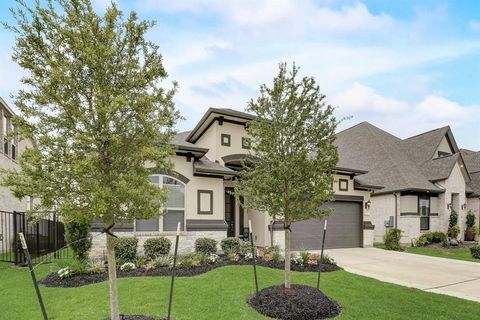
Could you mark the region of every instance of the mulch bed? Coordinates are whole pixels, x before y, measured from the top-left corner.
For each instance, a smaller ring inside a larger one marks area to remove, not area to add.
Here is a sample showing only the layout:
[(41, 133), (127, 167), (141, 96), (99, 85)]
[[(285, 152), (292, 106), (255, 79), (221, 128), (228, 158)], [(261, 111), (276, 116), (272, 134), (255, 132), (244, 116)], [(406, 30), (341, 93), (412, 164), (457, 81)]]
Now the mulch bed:
[[(163, 320), (168, 318), (156, 318), (147, 316), (139, 315), (120, 315), (120, 320)], [(105, 318), (105, 320), (109, 320), (112, 318), (108, 317), (110, 318)]]
[[(108, 274), (106, 272), (98, 274), (84, 274), (65, 279), (61, 279), (55, 272), (50, 274), (39, 282), (47, 287), (64, 287), (62, 288), (78, 287), (101, 282), (108, 280)], [(251, 265), (252, 262), (241, 259), (238, 261), (230, 261), (222, 256), (222, 260), (215, 264), (186, 268), (182, 267), (176, 268), (176, 276), (181, 277), (189, 277), (199, 275), (220, 267), (231, 265)], [(168, 267), (162, 267), (149, 270), (142, 268), (138, 268), (129, 272), (117, 270), (117, 278), (132, 277), (165, 276), (171, 275), (171, 269)], [(277, 269), (284, 269), (284, 262), (280, 262), (266, 261), (262, 259), (257, 259), (257, 265)], [(312, 265), (305, 266), (291, 265), (291, 270), (301, 272), (314, 272), (318, 271), (318, 266)], [(322, 265), (322, 272), (330, 272), (342, 269), (336, 265), (328, 264)]]
[(312, 320), (329, 318), (334, 317), (339, 315), (341, 311), (340, 305), (330, 299), (319, 290), (315, 288), (303, 285), (291, 285), (291, 289), (287, 289), (282, 285), (262, 289), (257, 295), (252, 296), (248, 299), (247, 303), (261, 314), (271, 318), (285, 320)]

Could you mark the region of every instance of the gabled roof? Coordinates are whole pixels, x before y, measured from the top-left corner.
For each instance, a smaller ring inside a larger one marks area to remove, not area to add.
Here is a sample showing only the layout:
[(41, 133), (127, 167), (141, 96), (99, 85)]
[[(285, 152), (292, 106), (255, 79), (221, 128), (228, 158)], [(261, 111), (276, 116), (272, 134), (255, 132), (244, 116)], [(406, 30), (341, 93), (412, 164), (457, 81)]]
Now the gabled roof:
[(453, 150), (453, 154), (459, 152), (459, 150), (450, 128), (449, 126), (436, 129), (405, 139), (402, 143), (409, 154), (410, 158), (414, 161), (419, 165), (422, 165), (426, 162), (436, 157), (435, 152), (438, 148), (443, 138), (446, 136)]
[(185, 140), (191, 143), (195, 143), (203, 134), (214, 121), (219, 118), (226, 121), (230, 121), (238, 123), (246, 123), (256, 118), (253, 115), (235, 110), (226, 108), (209, 108), (205, 114), (197, 124), (193, 130), (189, 133)]
[(459, 152), (446, 156), (429, 160), (423, 163), (420, 168), (428, 180), (432, 181), (432, 182), (436, 181), (447, 180), (450, 175), (455, 165), (458, 161), (461, 161)]
[(472, 191), (472, 193), (468, 196), (473, 197), (480, 197), (480, 171), (478, 172), (472, 173), (470, 174), (471, 178), (471, 180), (469, 184), (468, 185)]
[(238, 172), (222, 165), (216, 162), (211, 161), (205, 157), (200, 158), (202, 159), (195, 160), (193, 164), (194, 174), (203, 174), (217, 176), (234, 176), (238, 174)]
[(480, 172), (480, 152), (476, 152), (471, 150), (463, 149), (460, 150), (460, 151), (465, 162), (467, 169), (470, 173), (473, 173)]
[(339, 167), (353, 168), (368, 171), (368, 173), (358, 176), (354, 179), (363, 185), (383, 186), (385, 188), (376, 193), (384, 193), (396, 191), (411, 190), (426, 191), (434, 193), (442, 193), (444, 190), (438, 187), (429, 180), (408, 154), (402, 140), (381, 129), (374, 126), (367, 122), (362, 123), (338, 133), (336, 143), (338, 147), (339, 157)]

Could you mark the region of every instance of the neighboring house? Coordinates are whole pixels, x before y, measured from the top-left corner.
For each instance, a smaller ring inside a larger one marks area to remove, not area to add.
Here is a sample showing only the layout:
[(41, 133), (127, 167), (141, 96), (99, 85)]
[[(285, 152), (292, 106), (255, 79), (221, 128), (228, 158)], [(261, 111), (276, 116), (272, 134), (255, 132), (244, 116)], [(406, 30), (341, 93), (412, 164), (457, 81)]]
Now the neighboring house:
[(375, 226), (374, 241), (381, 243), (388, 227), (396, 227), (402, 230), (402, 243), (411, 244), (423, 233), (429, 231), (447, 231), (450, 211), (455, 210), (459, 215), (459, 224), (462, 238), (465, 230), (466, 214), (470, 210), (476, 214), (478, 223), (480, 204), (480, 154), (466, 150), (460, 151), (449, 126), (440, 128), (403, 140), (366, 122), (361, 123), (337, 134), (340, 161), (339, 165), (367, 172), (355, 177), (353, 182), (366, 186), (382, 187), (372, 192), (370, 208), (371, 220)]
[[(163, 236), (173, 239), (178, 221), (182, 223), (182, 236), (179, 249), (183, 252), (192, 250), (196, 237), (210, 237), (220, 241), (226, 237), (237, 237), (244, 238), (248, 233), (248, 219), (252, 220), (252, 226), (257, 246), (269, 246), (273, 243), (283, 247), (284, 231), (281, 223), (273, 220), (266, 214), (251, 210), (244, 210), (239, 202), (249, 199), (236, 199), (234, 191), (235, 180), (241, 167), (241, 161), (250, 155), (250, 142), (244, 127), (255, 117), (249, 114), (229, 109), (220, 109), (210, 108), (191, 131), (179, 133), (172, 142), (176, 149), (176, 154), (170, 158), (175, 168), (170, 172), (153, 172), (151, 178), (152, 183), (169, 188), (171, 192), (166, 206), (167, 212), (163, 217), (146, 220), (138, 220), (131, 224), (119, 225), (116, 230), (120, 236), (138, 236), (140, 251), (145, 238)], [(368, 207), (371, 191), (377, 187), (354, 182), (356, 176), (366, 172), (345, 167), (337, 168), (334, 186), (336, 201), (330, 205), (336, 210), (334, 215), (329, 218), (326, 246), (330, 248), (337, 247), (360, 247), (373, 245), (373, 228), (371, 212)], [(316, 218), (292, 225), (292, 249), (296, 250), (320, 248), (323, 223)], [(104, 249), (104, 236), (98, 233), (103, 226), (94, 225), (93, 232), (95, 236), (93, 254), (98, 256)]]

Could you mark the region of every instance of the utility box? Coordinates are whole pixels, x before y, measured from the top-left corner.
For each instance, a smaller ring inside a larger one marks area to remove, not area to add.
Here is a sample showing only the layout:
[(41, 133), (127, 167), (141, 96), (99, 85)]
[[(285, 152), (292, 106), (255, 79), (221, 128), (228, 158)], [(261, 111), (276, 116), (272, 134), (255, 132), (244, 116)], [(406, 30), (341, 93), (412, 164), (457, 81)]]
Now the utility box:
[(394, 225), (394, 216), (389, 216), (389, 219), (387, 220), (385, 220), (385, 227), (393, 227)]

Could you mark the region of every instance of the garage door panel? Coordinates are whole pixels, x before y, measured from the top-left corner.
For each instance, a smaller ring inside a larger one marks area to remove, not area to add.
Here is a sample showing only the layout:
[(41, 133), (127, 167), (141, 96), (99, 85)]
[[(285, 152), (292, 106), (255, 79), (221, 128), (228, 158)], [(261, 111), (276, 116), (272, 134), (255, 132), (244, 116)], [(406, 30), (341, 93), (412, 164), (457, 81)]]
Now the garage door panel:
[[(333, 202), (327, 206), (335, 210), (333, 214), (326, 218), (328, 221), (328, 225), (325, 243), (325, 248), (337, 248), (358, 247), (362, 246), (362, 208), (361, 203), (351, 202)], [(316, 218), (303, 221), (297, 222), (292, 225), (292, 250), (317, 250), (321, 249), (324, 220)]]

